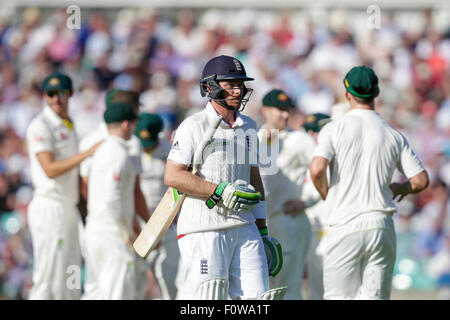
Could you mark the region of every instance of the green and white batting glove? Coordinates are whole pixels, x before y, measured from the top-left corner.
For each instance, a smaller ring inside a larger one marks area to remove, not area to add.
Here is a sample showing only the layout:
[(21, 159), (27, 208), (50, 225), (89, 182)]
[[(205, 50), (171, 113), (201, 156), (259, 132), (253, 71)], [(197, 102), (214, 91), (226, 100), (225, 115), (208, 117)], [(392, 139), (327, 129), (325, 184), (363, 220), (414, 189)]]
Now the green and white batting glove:
[(244, 213), (247, 212), (260, 201), (261, 195), (260, 193), (256, 191), (254, 187), (249, 184), (246, 181), (238, 179), (234, 183), (222, 182), (219, 184), (214, 192), (206, 202), (207, 208), (212, 209), (221, 199), (224, 205), (224, 206), (240, 213)]
[(275, 277), (280, 271), (282, 267), (283, 263), (283, 258), (281, 246), (277, 239), (268, 235), (268, 227), (264, 227), (259, 229), (262, 238), (267, 259), (269, 272), (269, 276)]

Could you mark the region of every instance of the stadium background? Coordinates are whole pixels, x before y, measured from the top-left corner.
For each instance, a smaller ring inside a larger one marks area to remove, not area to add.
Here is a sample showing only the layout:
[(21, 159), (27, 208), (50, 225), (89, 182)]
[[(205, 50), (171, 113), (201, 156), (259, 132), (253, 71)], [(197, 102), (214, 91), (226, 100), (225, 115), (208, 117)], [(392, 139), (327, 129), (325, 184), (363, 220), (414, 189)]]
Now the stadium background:
[[(57, 69), (68, 73), (74, 81), (75, 93), (70, 102), (70, 111), (80, 138), (96, 126), (103, 113), (105, 91), (113, 87), (140, 91), (143, 111), (157, 112), (164, 117), (166, 137), (189, 114), (201, 108), (205, 102), (200, 96), (198, 82), (203, 65), (210, 58), (218, 54), (236, 55), (243, 62), (249, 75), (257, 79), (249, 85), (255, 90), (244, 112), (261, 121), (258, 109), (262, 96), (272, 87), (284, 88), (303, 113), (319, 112), (330, 113), (333, 104), (343, 101), (342, 77), (354, 65), (364, 64), (374, 68), (380, 79), (381, 94), (375, 109), (405, 134), (430, 173), (432, 183), (426, 191), (417, 196), (409, 196), (400, 203), (395, 219), (398, 241), (398, 254), (393, 281), (393, 299), (450, 299), (450, 207), (449, 202), (450, 162), (450, 6), (444, 1), (375, 1), (276, 1), (246, 1), (247, 8), (241, 8), (241, 1), (229, 0), (211, 7), (210, 1), (151, 1), (153, 7), (142, 7), (141, 1), (129, 0), (66, 1), (16, 0), (0, 5), (0, 299), (26, 299), (31, 284), (32, 246), (26, 222), (27, 206), (32, 194), (28, 159), (24, 142), (24, 132), (31, 119), (43, 106), (40, 84), (46, 75)], [(81, 29), (69, 29), (66, 22), (72, 15), (65, 10), (72, 4), (80, 6)], [(379, 27), (371, 28), (368, 19), (373, 19), (378, 7), (381, 21)]]

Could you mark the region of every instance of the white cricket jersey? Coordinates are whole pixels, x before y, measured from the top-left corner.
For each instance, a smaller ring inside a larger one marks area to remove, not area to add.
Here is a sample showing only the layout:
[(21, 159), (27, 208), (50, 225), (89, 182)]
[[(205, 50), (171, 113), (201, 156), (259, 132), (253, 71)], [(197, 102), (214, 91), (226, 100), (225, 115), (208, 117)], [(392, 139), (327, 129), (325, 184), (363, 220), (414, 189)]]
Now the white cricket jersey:
[[(80, 152), (84, 152), (100, 141), (104, 139), (108, 136), (108, 131), (106, 123), (103, 120), (99, 125), (96, 130), (91, 132), (81, 139), (79, 146)], [(127, 149), (129, 154), (132, 158), (132, 160), (136, 167), (137, 174), (142, 173), (141, 156), (143, 150), (142, 145), (138, 137), (132, 135), (131, 139), (126, 141)], [(88, 157), (80, 163), (80, 177), (88, 177), (89, 175), (92, 159), (92, 157)]]
[(132, 230), (132, 221), (134, 213), (134, 189), (136, 174), (136, 170), (131, 158), (128, 153), (127, 146), (127, 141), (112, 135), (108, 135), (104, 142), (100, 145), (93, 156), (90, 170), (88, 194), (88, 209), (87, 224), (94, 223), (101, 226), (119, 230), (124, 226), (131, 235)]
[(78, 204), (79, 194), (78, 167), (69, 171), (54, 178), (50, 178), (46, 175), (37, 158), (37, 154), (41, 152), (52, 152), (55, 161), (70, 158), (78, 153), (78, 143), (75, 129), (71, 129), (64, 124), (62, 119), (47, 105), (31, 122), (27, 130), (26, 138), (28, 151), (30, 157), (31, 167), (31, 177), (35, 196), (43, 196), (74, 205)]
[(145, 198), (148, 207), (152, 212), (156, 207), (164, 195), (167, 188), (164, 183), (164, 174), (166, 161), (171, 147), (170, 143), (165, 139), (159, 138), (157, 147), (150, 153), (143, 152), (141, 158), (142, 168), (142, 172), (140, 175), (140, 186)]
[(370, 110), (352, 109), (345, 116), (329, 123), (320, 132), (316, 149), (314, 155), (330, 160), (330, 176), (329, 189), (325, 204), (328, 225), (334, 225), (343, 224), (364, 213), (377, 212), (392, 214), (397, 210), (392, 198), (392, 193), (389, 187), (394, 172), (396, 168), (408, 178), (415, 176), (425, 169), (403, 135), (387, 123), (377, 112)]
[(302, 192), (303, 182), (307, 173), (309, 165), (311, 161), (315, 146), (315, 140), (305, 132), (301, 131), (291, 131), (283, 130), (279, 131), (278, 136), (272, 137), (272, 141), (268, 145), (265, 133), (264, 126), (258, 133), (260, 146), (258, 150), (269, 150), (271, 144), (275, 143), (274, 139), (278, 139), (278, 148), (271, 157), (271, 161), (275, 161), (278, 169), (276, 173), (267, 166), (260, 164), (260, 172), (264, 187), (267, 207), (267, 214), (269, 219), (274, 216), (282, 212), (282, 206), (287, 200), (294, 199), (300, 200)]
[[(203, 161), (196, 175), (206, 180), (217, 184), (223, 181), (233, 182), (240, 178), (250, 183), (250, 168), (258, 166), (257, 151), (257, 134), (255, 121), (244, 115), (237, 113), (236, 121), (231, 129), (223, 120), (214, 134), (214, 139), (203, 151)], [(177, 226), (178, 234), (224, 229), (254, 223), (255, 217), (253, 211), (241, 214), (227, 208), (220, 202), (212, 209), (208, 209), (205, 203), (206, 199), (199, 199), (188, 195), (180, 211)], [(168, 159), (185, 165), (190, 166), (196, 148), (203, 139), (209, 125), (218, 114), (209, 102), (205, 109), (185, 119), (178, 127)]]

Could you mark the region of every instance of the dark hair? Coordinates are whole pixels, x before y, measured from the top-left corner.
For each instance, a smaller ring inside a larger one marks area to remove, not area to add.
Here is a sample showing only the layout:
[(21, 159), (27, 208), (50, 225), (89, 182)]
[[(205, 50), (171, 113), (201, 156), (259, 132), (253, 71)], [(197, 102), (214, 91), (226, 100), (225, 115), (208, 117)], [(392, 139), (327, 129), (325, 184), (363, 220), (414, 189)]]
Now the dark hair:
[(352, 95), (354, 99), (357, 103), (371, 106), (373, 105), (375, 98), (376, 97), (368, 97), (366, 98), (358, 97), (352, 94)]
[(133, 108), (134, 109), (139, 108), (139, 93), (132, 91), (126, 90), (122, 90), (116, 89), (110, 99), (109, 103), (125, 102), (130, 104)]

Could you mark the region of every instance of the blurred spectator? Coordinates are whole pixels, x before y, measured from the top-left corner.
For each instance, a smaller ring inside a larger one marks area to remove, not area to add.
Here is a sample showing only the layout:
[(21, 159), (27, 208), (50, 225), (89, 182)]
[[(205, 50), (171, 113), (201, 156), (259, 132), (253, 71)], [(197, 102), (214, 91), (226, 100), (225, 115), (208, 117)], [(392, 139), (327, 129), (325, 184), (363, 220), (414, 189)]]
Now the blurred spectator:
[(186, 116), (202, 107), (206, 101), (200, 95), (198, 85), (202, 65), (211, 57), (219, 54), (236, 55), (247, 67), (247, 73), (256, 79), (249, 86), (255, 90), (243, 112), (259, 119), (259, 101), (266, 92), (275, 87), (282, 88), (293, 97), (298, 108), (290, 123), (294, 129), (301, 127), (304, 113), (322, 112), (330, 114), (332, 105), (343, 101), (342, 78), (352, 66), (363, 64), (373, 67), (379, 76), (381, 93), (376, 110), (404, 133), (427, 168), (434, 182), (427, 193), (406, 199), (410, 205), (407, 213), (399, 211), (395, 223), (404, 231), (398, 239), (398, 250), (411, 247), (404, 255), (424, 263), (429, 260), (429, 271), (422, 271), (443, 284), (450, 271), (448, 263), (450, 229), (448, 196), (450, 181), (450, 21), (439, 18), (445, 10), (383, 10), (380, 29), (370, 29), (366, 27), (367, 13), (363, 10), (329, 9), (267, 10), (246, 9), (164, 10), (137, 8), (94, 10), (84, 9), (80, 31), (65, 28), (66, 11), (62, 9), (28, 7), (11, 10), (0, 10), (0, 217), (7, 217), (0, 221), (0, 235), (0, 296), (22, 299), (27, 297), (32, 253), (26, 223), (26, 209), (31, 195), (28, 158), (24, 146), (23, 136), (28, 123), (43, 106), (39, 89), (44, 76), (58, 69), (71, 75), (76, 89), (71, 102), (71, 116), (75, 121), (80, 137), (92, 130), (103, 115), (105, 91), (112, 88), (133, 89), (141, 94), (142, 110), (156, 112), (163, 117), (167, 136)]

